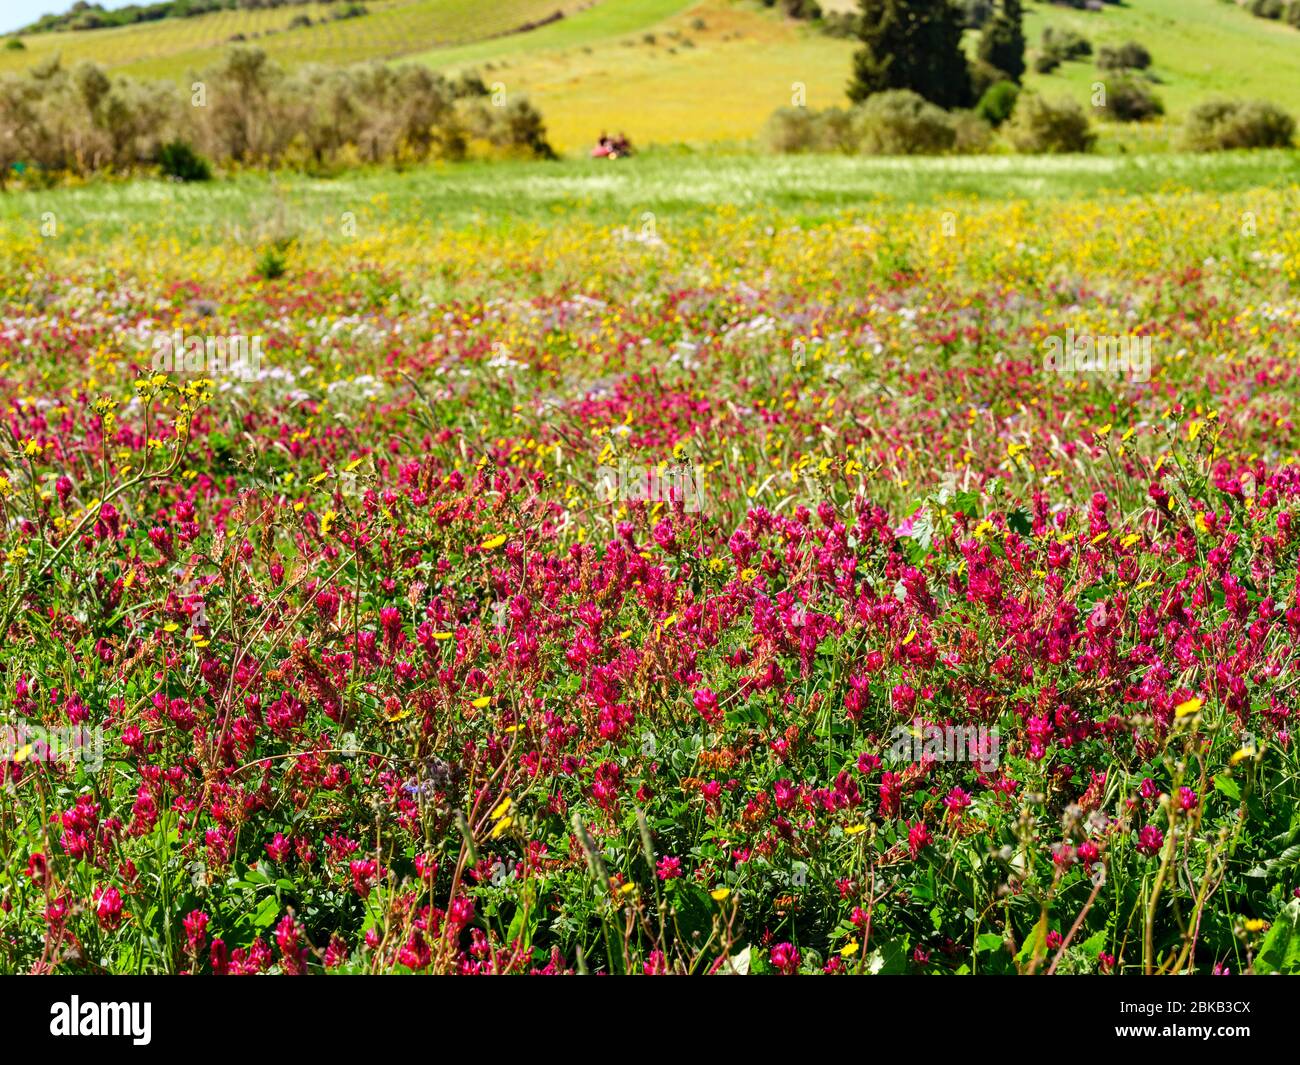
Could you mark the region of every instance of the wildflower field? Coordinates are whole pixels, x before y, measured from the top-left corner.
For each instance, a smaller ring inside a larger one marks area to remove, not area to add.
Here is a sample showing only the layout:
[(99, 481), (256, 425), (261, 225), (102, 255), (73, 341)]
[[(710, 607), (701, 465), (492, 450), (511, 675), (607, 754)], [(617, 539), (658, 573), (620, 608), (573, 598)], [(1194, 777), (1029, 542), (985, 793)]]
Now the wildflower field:
[[(1300, 686), (1299, 184), (1286, 154), (1163, 163), (991, 161), (982, 173), (943, 161), (906, 164), (926, 194), (900, 195), (887, 165), (834, 160), (647, 162), (659, 188), (532, 164), (339, 182), (233, 180), (203, 194), (227, 222), (204, 228), (182, 206), (191, 191), (154, 182), (7, 196), (0, 208), (0, 614), (6, 639), (0, 657), (0, 971), (11, 973), (1259, 973), (1300, 971), (1300, 781), (1291, 730)], [(1117, 371), (1050, 359), (1083, 339), (1135, 356)], [(430, 212), (411, 182), (451, 182), (456, 205)]]

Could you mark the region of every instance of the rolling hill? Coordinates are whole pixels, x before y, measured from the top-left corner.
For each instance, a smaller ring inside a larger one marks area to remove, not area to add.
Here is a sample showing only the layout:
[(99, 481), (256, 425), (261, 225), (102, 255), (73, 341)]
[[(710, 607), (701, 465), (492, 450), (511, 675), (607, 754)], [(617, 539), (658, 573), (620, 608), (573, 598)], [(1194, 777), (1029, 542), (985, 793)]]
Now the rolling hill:
[[(34, 34), (22, 37), (24, 51), (0, 50), (0, 71), (19, 69), (61, 53), (65, 64), (90, 58), (116, 71), (138, 77), (181, 78), (211, 62), (232, 40), (243, 39), (264, 49), (276, 61), (289, 66), (310, 62), (349, 63), (375, 59), (396, 59), (431, 49), (507, 37), (558, 12), (568, 16), (590, 5), (594, 0), (494, 0), (490, 5), (474, 0), (364, 0), (365, 16), (343, 19), (332, 17), (344, 5), (310, 4), (269, 9), (220, 12), (189, 18), (176, 18), (113, 29)], [(290, 28), (292, 22), (306, 16), (313, 25)]]
[[(133, 76), (180, 78), (212, 61), (231, 40), (240, 36), (288, 66), (309, 62), (343, 63), (374, 59), (418, 61), (450, 73), (476, 68), (485, 80), (528, 95), (543, 112), (553, 142), (561, 151), (580, 151), (602, 129), (625, 130), (638, 145), (742, 143), (755, 136), (773, 109), (789, 104), (798, 85), (810, 107), (842, 104), (854, 42), (832, 38), (750, 0), (500, 0), (488, 6), (473, 0), (370, 0), (364, 17), (333, 21), (326, 5), (222, 13), (110, 30), (28, 35), (24, 51), (0, 50), (0, 71), (17, 70), (60, 53), (65, 64), (88, 58)], [(1172, 139), (1172, 128), (1194, 103), (1214, 95), (1266, 97), (1300, 114), (1300, 31), (1279, 22), (1263, 20), (1224, 0), (1132, 0), (1091, 13), (1039, 2), (1026, 5), (1025, 31), (1032, 51), (1046, 26), (1076, 29), (1098, 46), (1136, 40), (1150, 48), (1167, 121), (1138, 127), (1104, 126), (1103, 150), (1161, 148)], [(1049, 95), (1067, 95), (1087, 104), (1100, 73), (1092, 60), (1067, 63), (1050, 75), (1027, 74), (1026, 85)], [(854, 0), (825, 0), (827, 10), (850, 10)], [(305, 13), (315, 24), (291, 29), (288, 23)], [(564, 17), (537, 27), (559, 10)]]

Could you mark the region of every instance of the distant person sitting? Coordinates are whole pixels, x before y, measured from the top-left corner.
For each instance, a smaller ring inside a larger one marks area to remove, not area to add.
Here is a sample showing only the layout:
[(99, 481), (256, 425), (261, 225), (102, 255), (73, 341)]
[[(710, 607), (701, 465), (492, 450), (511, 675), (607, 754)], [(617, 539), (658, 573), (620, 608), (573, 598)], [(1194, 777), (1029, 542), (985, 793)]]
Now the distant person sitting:
[(596, 146), (591, 151), (591, 158), (607, 158), (614, 159), (632, 155), (632, 150), (628, 138), (621, 132), (615, 137), (611, 138), (606, 133), (602, 132)]

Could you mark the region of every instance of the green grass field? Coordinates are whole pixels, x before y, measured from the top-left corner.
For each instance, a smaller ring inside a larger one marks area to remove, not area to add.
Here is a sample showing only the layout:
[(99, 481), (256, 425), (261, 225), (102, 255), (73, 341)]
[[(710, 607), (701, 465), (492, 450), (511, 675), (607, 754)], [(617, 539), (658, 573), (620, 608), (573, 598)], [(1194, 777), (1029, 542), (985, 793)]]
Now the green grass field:
[(145, 242), (163, 240), (198, 243), (253, 240), (271, 218), (290, 232), (320, 236), (336, 233), (343, 211), (400, 225), (432, 220), (441, 226), (504, 230), (522, 220), (549, 224), (567, 219), (605, 225), (641, 226), (648, 211), (659, 225), (688, 222), (727, 211), (792, 213), (810, 223), (867, 205), (1172, 195), (1190, 190), (1203, 194), (1226, 194), (1261, 186), (1300, 187), (1300, 156), (1290, 152), (1227, 153), (1215, 155), (1160, 154), (1143, 157), (988, 157), (867, 159), (832, 156), (710, 156), (663, 151), (618, 163), (585, 160), (473, 163), (427, 167), (400, 173), (385, 171), (357, 172), (331, 180), (251, 173), (201, 186), (151, 181), (99, 181), (78, 187), (0, 196), (0, 237), (35, 237), (47, 211), (59, 219), (59, 241), (92, 242), (132, 233)]
[[(1219, 0), (1130, 0), (1122, 7), (1107, 6), (1103, 12), (1087, 12), (1036, 3), (1026, 5), (1025, 33), (1032, 49), (1037, 48), (1044, 26), (1073, 29), (1085, 35), (1096, 47), (1133, 40), (1144, 44), (1153, 55), (1153, 71), (1161, 82), (1155, 88), (1165, 102), (1170, 118), (1176, 119), (1197, 102), (1214, 95), (1267, 98), (1295, 112), (1300, 112), (1300, 31), (1280, 22), (1256, 17), (1236, 5)], [(1065, 64), (1050, 75), (1027, 74), (1028, 87), (1050, 94), (1066, 94), (1086, 104), (1095, 81), (1104, 80), (1094, 58)]]

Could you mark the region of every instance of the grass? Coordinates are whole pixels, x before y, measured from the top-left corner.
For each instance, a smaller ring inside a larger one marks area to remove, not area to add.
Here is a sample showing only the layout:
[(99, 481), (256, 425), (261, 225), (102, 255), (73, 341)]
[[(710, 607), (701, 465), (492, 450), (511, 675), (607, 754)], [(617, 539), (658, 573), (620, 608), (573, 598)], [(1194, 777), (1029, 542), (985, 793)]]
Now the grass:
[[(1088, 38), (1096, 48), (1133, 40), (1145, 45), (1154, 57), (1153, 70), (1161, 82), (1155, 87), (1173, 120), (1182, 116), (1191, 107), (1210, 96), (1265, 97), (1295, 112), (1300, 112), (1300, 31), (1280, 22), (1257, 18), (1243, 8), (1218, 0), (1130, 0), (1123, 6), (1107, 6), (1103, 12), (1089, 12), (1038, 4), (1027, 5), (1024, 29), (1032, 50), (1038, 46), (1044, 26), (1074, 29)], [(1050, 75), (1027, 74), (1026, 85), (1052, 95), (1066, 95), (1087, 104), (1095, 81), (1105, 80), (1094, 58), (1064, 64)]]
[(1167, 154), (1141, 157), (970, 157), (939, 159), (858, 159), (833, 156), (780, 157), (706, 156), (664, 151), (619, 163), (572, 159), (555, 163), (507, 162), (431, 166), (403, 172), (360, 172), (329, 180), (290, 175), (245, 174), (199, 187), (152, 181), (98, 181), (80, 187), (0, 195), (0, 237), (36, 237), (46, 211), (57, 217), (61, 241), (96, 241), (131, 233), (146, 241), (175, 240), (185, 243), (222, 243), (246, 239), (273, 216), (298, 232), (336, 232), (343, 211), (398, 224), (430, 220), (442, 227), (507, 228), (521, 220), (558, 223), (570, 220), (636, 227), (648, 211), (663, 225), (736, 210), (790, 212), (804, 221), (817, 221), (870, 204), (1159, 196), (1185, 189), (1212, 196), (1262, 186), (1300, 186), (1300, 156), (1292, 152), (1225, 153), (1214, 155)]

